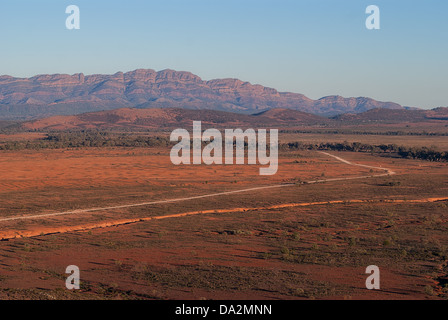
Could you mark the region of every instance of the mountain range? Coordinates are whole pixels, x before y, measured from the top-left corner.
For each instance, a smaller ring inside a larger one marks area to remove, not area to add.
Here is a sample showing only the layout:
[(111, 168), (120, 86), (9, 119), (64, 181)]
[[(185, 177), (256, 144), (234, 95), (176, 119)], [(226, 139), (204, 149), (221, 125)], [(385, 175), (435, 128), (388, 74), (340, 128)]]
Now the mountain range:
[(48, 117), (56, 115), (74, 115), (88, 112), (126, 108), (146, 109), (151, 108), (179, 108), (186, 109), (226, 111), (244, 114), (251, 114), (277, 108), (295, 110), (325, 116), (331, 116), (347, 113), (360, 113), (374, 108), (403, 109), (399, 104), (388, 102), (380, 102), (367, 97), (345, 98), (338, 96), (330, 96), (315, 100), (298, 93), (280, 92), (274, 89), (235, 79), (219, 79), (206, 81), (191, 73), (171, 70), (156, 71), (149, 69), (139, 69), (134, 71), (125, 73), (119, 72), (112, 75), (88, 75), (80, 74), (68, 75), (62, 74), (40, 75), (29, 78), (19, 78), (8, 76), (0, 76), (0, 120), (25, 120)]

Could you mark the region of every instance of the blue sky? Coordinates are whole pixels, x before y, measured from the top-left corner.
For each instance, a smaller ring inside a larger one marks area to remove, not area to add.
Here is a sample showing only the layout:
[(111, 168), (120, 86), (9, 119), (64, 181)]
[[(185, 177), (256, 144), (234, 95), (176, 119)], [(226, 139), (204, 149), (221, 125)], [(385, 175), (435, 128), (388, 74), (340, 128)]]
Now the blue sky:
[[(0, 5), (0, 74), (23, 77), (46, 73), (110, 73), (131, 71), (138, 68), (171, 69), (193, 72), (206, 80), (217, 78), (236, 78), (286, 91), (302, 93), (314, 99), (329, 95), (356, 96), (367, 96), (384, 101), (393, 101), (403, 105), (429, 108), (448, 105), (448, 2), (440, 0), (413, 1), (397, 0), (180, 0), (128, 0), (124, 1), (82, 0), (1, 0)], [(70, 30), (65, 29), (65, 8), (72, 4), (79, 6), (81, 13), (81, 30)], [(381, 30), (369, 30), (365, 29), (366, 7), (373, 4), (381, 9)]]

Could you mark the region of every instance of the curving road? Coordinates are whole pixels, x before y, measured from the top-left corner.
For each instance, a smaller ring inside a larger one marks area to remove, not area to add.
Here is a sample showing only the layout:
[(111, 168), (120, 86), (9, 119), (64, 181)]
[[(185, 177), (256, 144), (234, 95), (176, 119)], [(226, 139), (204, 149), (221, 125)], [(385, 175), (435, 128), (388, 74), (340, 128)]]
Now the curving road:
[[(115, 206), (91, 208), (89, 209), (83, 209), (61, 212), (36, 215), (18, 216), (0, 219), (0, 222), (13, 221), (17, 220), (38, 219), (49, 217), (93, 212), (110, 210), (136, 207), (170, 203), (187, 201), (192, 200), (215, 197), (234, 194), (243, 193), (260, 190), (280, 188), (295, 186), (295, 183), (291, 183), (287, 184), (284, 184), (250, 188), (232, 191), (223, 192), (197, 196), (172, 199), (123, 205)], [(326, 179), (309, 181), (303, 182), (307, 184), (311, 184), (327, 182), (363, 179), (373, 177), (380, 177), (394, 175), (396, 173), (390, 169), (386, 168), (353, 163), (340, 157), (324, 152), (318, 151), (321, 153), (337, 160), (351, 166), (356, 166), (385, 171), (385, 173), (373, 175), (338, 178)]]

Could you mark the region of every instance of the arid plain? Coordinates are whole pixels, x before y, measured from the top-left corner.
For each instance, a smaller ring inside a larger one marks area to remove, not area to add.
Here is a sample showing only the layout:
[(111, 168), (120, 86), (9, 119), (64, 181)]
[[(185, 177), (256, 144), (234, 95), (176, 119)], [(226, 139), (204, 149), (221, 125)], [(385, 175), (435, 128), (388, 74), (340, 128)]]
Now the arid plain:
[[(268, 177), (258, 175), (259, 166), (238, 165), (216, 166), (175, 166), (169, 161), (170, 146), (138, 147), (125, 146), (35, 148), (27, 147), (0, 151), (0, 294), (1, 299), (446, 299), (448, 295), (448, 163), (400, 157), (393, 154), (326, 150), (280, 149), (278, 174)], [(446, 135), (427, 136), (377, 134), (373, 135), (359, 134), (299, 133), (290, 130), (279, 135), (281, 143), (296, 141), (319, 143), (351, 140), (364, 143), (396, 143), (410, 147), (422, 147), (422, 139), (428, 139), (433, 146), (446, 145)], [(48, 135), (44, 132), (3, 133), (2, 143), (38, 143)], [(81, 272), (81, 290), (70, 291), (65, 288), (65, 267), (77, 265)], [(381, 290), (367, 291), (365, 268), (375, 264), (381, 269)], [(166, 136), (166, 132), (151, 132), (152, 136)], [(442, 124), (438, 132), (447, 131)]]

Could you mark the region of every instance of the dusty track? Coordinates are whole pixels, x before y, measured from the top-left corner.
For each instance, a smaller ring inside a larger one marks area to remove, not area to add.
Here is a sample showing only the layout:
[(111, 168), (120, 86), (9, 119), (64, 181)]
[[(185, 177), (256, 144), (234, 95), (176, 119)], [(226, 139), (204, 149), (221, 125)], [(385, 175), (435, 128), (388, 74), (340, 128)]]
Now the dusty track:
[[(157, 219), (176, 218), (191, 215), (211, 213), (220, 213), (243, 212), (264, 209), (273, 209), (324, 204), (348, 203), (344, 200), (342, 201), (321, 202), (313, 203), (301, 203), (279, 205), (271, 207), (261, 208), (238, 208), (223, 210), (212, 210), (183, 213), (178, 214), (144, 218), (119, 220), (108, 222), (60, 228), (39, 228), (39, 230), (20, 231), (8, 231), (0, 233), (0, 240), (4, 240), (21, 237), (30, 237), (49, 234), (87, 230), (109, 227)], [(19, 216), (0, 219), (0, 222), (34, 219), (41, 219), (58, 216), (93, 212), (136, 207), (187, 201), (192, 200), (215, 197), (261, 190), (271, 189), (295, 186), (295, 183), (284, 184), (268, 186), (250, 188), (239, 190), (189, 197), (148, 202), (116, 206), (92, 208), (37, 215)], [(328, 182), (352, 180), (387, 176), (397, 174), (390, 169), (353, 163), (337, 156), (324, 152), (319, 152), (334, 158), (339, 161), (352, 166), (356, 166), (385, 171), (385, 173), (381, 174), (362, 176), (316, 180), (304, 182), (304, 184), (311, 184)], [(367, 200), (350, 200), (353, 202), (367, 202)]]
[(271, 210), (298, 207), (303, 207), (321, 205), (333, 205), (342, 204), (346, 205), (364, 203), (432, 203), (442, 201), (448, 201), (448, 197), (443, 198), (429, 198), (409, 200), (394, 199), (392, 200), (363, 200), (359, 199), (351, 200), (343, 200), (320, 202), (298, 203), (293, 203), (263, 207), (232, 208), (228, 209), (208, 210), (197, 211), (168, 215), (142, 218), (117, 220), (101, 223), (95, 223), (66, 227), (40, 228), (34, 230), (20, 231), (8, 231), (0, 233), (0, 240), (4, 240), (18, 238), (26, 238), (45, 235), (79, 231), (85, 231), (102, 228), (112, 227), (130, 224), (147, 221), (173, 218), (177, 218), (195, 215), (214, 214), (232, 213), (247, 212), (263, 210)]

